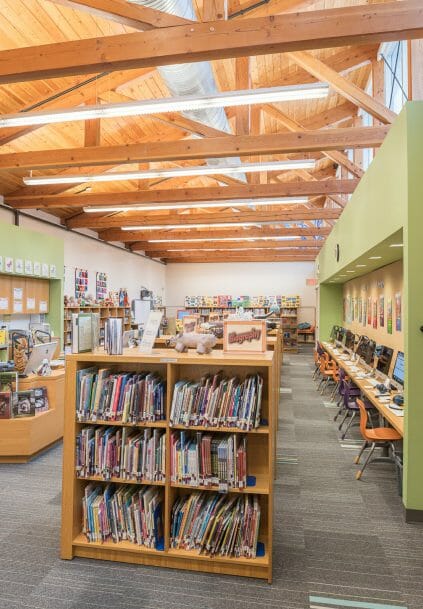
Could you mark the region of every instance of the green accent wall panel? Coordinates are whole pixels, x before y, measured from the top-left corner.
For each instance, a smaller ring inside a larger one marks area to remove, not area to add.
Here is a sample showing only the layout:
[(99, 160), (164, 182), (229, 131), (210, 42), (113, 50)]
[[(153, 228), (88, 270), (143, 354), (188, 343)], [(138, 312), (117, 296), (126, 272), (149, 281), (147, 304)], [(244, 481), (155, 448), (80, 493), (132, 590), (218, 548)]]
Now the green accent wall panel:
[(319, 340), (325, 341), (329, 340), (333, 325), (343, 325), (343, 286), (340, 284), (320, 284), (319, 289)]

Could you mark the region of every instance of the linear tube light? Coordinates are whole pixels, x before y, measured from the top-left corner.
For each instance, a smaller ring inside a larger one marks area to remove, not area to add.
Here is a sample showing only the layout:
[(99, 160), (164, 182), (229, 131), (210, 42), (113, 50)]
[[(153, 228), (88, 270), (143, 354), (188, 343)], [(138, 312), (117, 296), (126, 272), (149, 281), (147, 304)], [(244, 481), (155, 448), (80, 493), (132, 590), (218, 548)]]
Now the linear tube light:
[(215, 237), (203, 238), (171, 239), (154, 239), (148, 240), (148, 243), (192, 243), (211, 242), (209, 241), (218, 242), (232, 241), (239, 242), (245, 242), (264, 241), (268, 240), (275, 241), (281, 241), (283, 244), (283, 240), (301, 240), (301, 237), (297, 236), (292, 236), (282, 237), (236, 237), (214, 238)]
[(274, 205), (295, 204), (308, 204), (308, 197), (287, 197), (282, 199), (277, 199), (240, 201), (232, 200), (228, 201), (212, 202), (178, 203), (166, 205), (144, 205), (122, 206), (98, 206), (84, 207), (84, 212), (88, 213), (142, 211), (173, 210), (184, 209), (203, 208), (237, 207)]
[(233, 164), (213, 166), (198, 166), (164, 169), (159, 169), (140, 171), (107, 173), (88, 175), (77, 175), (47, 176), (27, 177), (23, 178), (24, 184), (30, 186), (60, 184), (78, 184), (88, 182), (107, 182), (161, 178), (185, 177), (192, 176), (204, 176), (220, 174), (227, 174), (232, 175), (265, 171), (279, 171), (301, 169), (315, 169), (315, 160), (299, 159), (301, 160), (291, 160), (262, 163), (245, 163), (238, 165)]
[[(263, 251), (261, 250), (269, 251), (268, 248), (259, 247), (255, 247), (247, 246), (249, 247), (232, 248), (228, 249), (223, 247), (219, 248), (205, 248), (197, 249), (199, 248), (177, 249), (168, 249), (166, 248), (165, 252), (196, 252), (219, 251), (231, 252), (238, 251), (247, 251), (251, 250), (253, 251), (258, 250)], [(271, 249), (270, 251), (288, 251), (300, 249), (299, 247), (276, 247)]]
[(147, 115), (170, 112), (175, 112), (232, 106), (241, 106), (245, 105), (326, 98), (330, 90), (326, 83), (300, 85), (269, 88), (262, 88), (219, 93), (211, 95), (178, 97), (158, 99), (143, 100), (125, 103), (111, 104), (100, 104), (89, 106), (84, 106), (58, 111), (22, 112), (15, 114), (3, 115), (0, 119), (0, 127), (12, 127), (29, 126), (104, 118), (112, 118)]
[[(179, 229), (204, 228), (218, 228), (241, 227), (259, 227), (267, 223), (259, 222), (230, 222), (228, 223), (211, 223), (207, 224), (203, 223), (199, 224), (180, 224), (172, 225), (174, 224), (162, 225), (141, 225), (121, 227), (122, 231), (133, 231), (156, 230)], [(276, 222), (269, 222), (270, 225)]]

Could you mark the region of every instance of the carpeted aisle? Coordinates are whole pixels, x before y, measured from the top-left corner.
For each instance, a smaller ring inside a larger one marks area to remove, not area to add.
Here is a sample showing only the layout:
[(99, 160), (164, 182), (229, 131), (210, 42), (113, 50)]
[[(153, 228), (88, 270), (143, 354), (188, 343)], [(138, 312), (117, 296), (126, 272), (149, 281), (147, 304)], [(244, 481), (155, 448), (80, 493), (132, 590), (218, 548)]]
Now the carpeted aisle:
[(311, 379), (312, 363), (311, 353), (286, 356), (283, 365), (278, 456), (278, 478), (275, 484), (274, 580), (271, 586), (262, 581), (77, 559), (68, 562), (59, 560), (61, 460), (61, 451), (58, 447), (28, 465), (0, 465), (0, 609), (201, 609), (339, 609), (345, 607), (361, 609), (423, 609), (423, 526), (404, 524), (401, 501), (397, 494), (395, 472), (391, 464), (373, 464), (358, 483), (354, 477), (356, 467), (352, 462), (356, 452), (357, 428), (353, 429), (349, 441), (340, 442), (336, 425), (332, 421), (335, 410), (318, 394)]

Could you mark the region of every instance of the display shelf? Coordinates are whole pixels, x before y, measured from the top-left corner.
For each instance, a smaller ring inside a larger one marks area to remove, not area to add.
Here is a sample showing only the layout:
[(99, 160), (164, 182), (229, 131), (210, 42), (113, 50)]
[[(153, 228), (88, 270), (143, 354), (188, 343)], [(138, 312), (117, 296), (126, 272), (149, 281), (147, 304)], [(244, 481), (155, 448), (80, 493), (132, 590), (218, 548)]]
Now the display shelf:
[(87, 476), (78, 476), (75, 471), (76, 479), (83, 482), (87, 482), (91, 481), (108, 483), (125, 484), (135, 485), (142, 486), (165, 486), (165, 481), (152, 481), (143, 479), (141, 480), (126, 479), (113, 476), (107, 479), (97, 475)]
[[(123, 322), (123, 330), (126, 331), (131, 329), (131, 311), (130, 307), (120, 306), (92, 305), (75, 305), (71, 306), (65, 306), (64, 311), (64, 347), (72, 345), (72, 331), (71, 322), (73, 313), (99, 313), (100, 317), (100, 328), (104, 328), (104, 320), (111, 318), (122, 318)], [(104, 335), (100, 334), (100, 345), (103, 344), (104, 339)]]
[(166, 428), (168, 425), (166, 421), (161, 420), (149, 422), (137, 422), (137, 423), (117, 421), (107, 420), (77, 420), (76, 424), (84, 425), (113, 426), (118, 426), (134, 428)]
[[(253, 355), (224, 353), (221, 349), (201, 357), (192, 350), (187, 353), (179, 354), (169, 349), (155, 349), (152, 354), (144, 355), (126, 348), (121, 356), (108, 356), (103, 352), (76, 354), (67, 356), (66, 379), (66, 395), (63, 482), (61, 557), (69, 560), (76, 556), (94, 559), (116, 561), (181, 569), (262, 578), (271, 582), (272, 565), (273, 483), (277, 412), (279, 397), (278, 384), (280, 355), (277, 350)], [(75, 468), (75, 451), (76, 437), (83, 425), (120, 425), (113, 421), (76, 421), (76, 374), (78, 370), (89, 366), (105, 367), (118, 371), (157, 371), (166, 382), (166, 412), (169, 417), (175, 383), (182, 379), (198, 380), (206, 373), (215, 373), (222, 369), (227, 376), (238, 375), (241, 379), (253, 372), (261, 375), (264, 379), (261, 417), (269, 424), (249, 431), (233, 427), (171, 426), (168, 420), (135, 425), (119, 423), (131, 427), (157, 427), (165, 429), (166, 445), (166, 480), (157, 482), (114, 479), (106, 482), (102, 476), (78, 477)], [(178, 496), (200, 491), (206, 492), (219, 491), (218, 486), (204, 487), (171, 482), (170, 461), (171, 432), (179, 429), (215, 433), (244, 434), (247, 439), (247, 474), (255, 477), (255, 484), (244, 489), (228, 489), (228, 494), (236, 493), (240, 496), (246, 494), (257, 496), (261, 507), (261, 513), (259, 537), (264, 544), (260, 549), (260, 555), (256, 558), (209, 556), (194, 550), (183, 550), (170, 547), (171, 515), (172, 506)], [(127, 541), (117, 542), (89, 542), (81, 531), (82, 515), (82, 499), (86, 485), (93, 482), (163, 487), (164, 549), (149, 549)]]

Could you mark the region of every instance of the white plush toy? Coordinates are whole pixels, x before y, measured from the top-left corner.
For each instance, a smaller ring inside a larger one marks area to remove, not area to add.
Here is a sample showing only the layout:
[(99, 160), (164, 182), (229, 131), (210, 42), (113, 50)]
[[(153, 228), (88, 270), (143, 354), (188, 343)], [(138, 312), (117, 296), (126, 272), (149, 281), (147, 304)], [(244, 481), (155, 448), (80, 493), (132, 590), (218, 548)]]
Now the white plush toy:
[(190, 348), (195, 348), (198, 354), (206, 354), (211, 352), (217, 341), (217, 338), (212, 334), (202, 334), (193, 332), (178, 335), (170, 342), (174, 343), (174, 349), (180, 353), (186, 352)]

